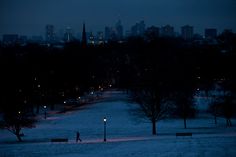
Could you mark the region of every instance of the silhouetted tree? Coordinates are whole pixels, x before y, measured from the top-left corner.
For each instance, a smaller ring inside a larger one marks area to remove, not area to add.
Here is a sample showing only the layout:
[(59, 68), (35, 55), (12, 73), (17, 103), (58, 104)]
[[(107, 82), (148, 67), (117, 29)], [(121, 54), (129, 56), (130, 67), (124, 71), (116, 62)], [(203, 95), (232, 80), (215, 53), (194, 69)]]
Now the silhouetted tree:
[(217, 124), (217, 117), (220, 116), (220, 111), (219, 102), (217, 101), (215, 96), (213, 96), (213, 98), (211, 99), (213, 99), (211, 103), (209, 104), (208, 108), (208, 112), (214, 116), (214, 120), (216, 126)]
[(36, 120), (33, 113), (31, 112), (30, 107), (30, 101), (28, 95), (27, 97), (28, 93), (25, 89), (15, 89), (8, 86), (9, 89), (5, 89), (5, 97), (2, 105), (4, 106), (3, 113), (3, 118), (0, 122), (0, 128), (9, 130), (12, 133), (16, 136), (19, 142), (23, 141), (22, 140), (21, 136), (24, 134), (21, 132), (22, 128), (27, 127), (25, 128), (30, 128), (34, 127)]
[(2, 129), (6, 129), (12, 133), (16, 136), (19, 142), (23, 141), (22, 140), (21, 136), (24, 135), (21, 131), (23, 127), (24, 128), (33, 128), (34, 126), (34, 124), (36, 121), (32, 114), (25, 112), (27, 111), (18, 110), (20, 111), (10, 111), (4, 112), (3, 120), (0, 122), (0, 126)]
[(174, 114), (184, 119), (184, 128), (187, 128), (187, 118), (194, 117), (196, 112), (195, 105), (193, 101), (193, 98), (196, 92), (196, 83), (197, 85), (195, 66), (194, 59), (184, 53), (176, 57), (177, 60), (172, 67), (172, 70), (173, 76), (171, 79), (171, 85), (172, 101), (174, 102), (175, 106), (175, 110)]
[(231, 119), (233, 116), (234, 114), (235, 116), (235, 108), (236, 102), (234, 102), (234, 100), (232, 96), (226, 96), (224, 99), (223, 103), (221, 105), (222, 109), (222, 113), (226, 120), (226, 126), (227, 126), (231, 127), (232, 125)]
[(195, 116), (195, 112), (196, 112), (195, 106), (193, 102), (193, 95), (183, 92), (178, 92), (175, 96), (174, 101), (176, 105), (175, 111), (174, 114), (179, 116), (179, 117), (183, 118), (184, 122), (184, 127), (186, 130), (187, 126), (187, 118), (193, 118)]
[(137, 110), (142, 113), (144, 113), (140, 115), (142, 115), (148, 119), (152, 124), (152, 134), (155, 135), (157, 134), (156, 125), (157, 122), (167, 117), (169, 112), (170, 112), (170, 105), (165, 97), (161, 96), (163, 95), (155, 89), (142, 89), (144, 90), (136, 91), (133, 94), (134, 101), (135, 100), (140, 106), (140, 110)]

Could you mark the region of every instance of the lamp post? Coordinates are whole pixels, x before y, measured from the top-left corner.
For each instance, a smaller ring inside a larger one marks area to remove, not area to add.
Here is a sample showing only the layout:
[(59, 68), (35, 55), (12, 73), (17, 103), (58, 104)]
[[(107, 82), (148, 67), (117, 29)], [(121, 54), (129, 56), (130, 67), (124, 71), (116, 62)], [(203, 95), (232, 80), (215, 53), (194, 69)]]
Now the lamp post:
[(106, 117), (103, 118), (104, 126), (104, 142), (106, 142), (106, 121), (107, 121)]
[(47, 117), (46, 109), (47, 107), (48, 106), (44, 105), (44, 119), (48, 118)]
[(18, 121), (19, 119), (18, 124), (21, 119), (21, 111), (18, 111)]

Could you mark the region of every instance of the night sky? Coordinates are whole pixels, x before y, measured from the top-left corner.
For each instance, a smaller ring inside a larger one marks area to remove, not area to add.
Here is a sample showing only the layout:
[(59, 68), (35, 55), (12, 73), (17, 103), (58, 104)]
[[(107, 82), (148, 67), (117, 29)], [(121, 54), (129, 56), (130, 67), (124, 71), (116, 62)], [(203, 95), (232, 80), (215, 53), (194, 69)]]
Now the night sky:
[(125, 30), (130, 29), (130, 26), (141, 20), (144, 20), (147, 26), (153, 25), (160, 26), (168, 24), (175, 26), (175, 31), (180, 31), (180, 26), (187, 24), (194, 26), (195, 32), (203, 33), (205, 27), (213, 27), (221, 31), (225, 28), (229, 28), (236, 32), (236, 0), (0, 0), (0, 35), (7, 33), (15, 33), (23, 35), (43, 35), (45, 26), (47, 24), (55, 24), (56, 30), (64, 29), (67, 25), (73, 28), (75, 32), (81, 32), (83, 21), (86, 21), (87, 31), (97, 31), (99, 30), (104, 31), (104, 26), (114, 26), (118, 19), (122, 21)]

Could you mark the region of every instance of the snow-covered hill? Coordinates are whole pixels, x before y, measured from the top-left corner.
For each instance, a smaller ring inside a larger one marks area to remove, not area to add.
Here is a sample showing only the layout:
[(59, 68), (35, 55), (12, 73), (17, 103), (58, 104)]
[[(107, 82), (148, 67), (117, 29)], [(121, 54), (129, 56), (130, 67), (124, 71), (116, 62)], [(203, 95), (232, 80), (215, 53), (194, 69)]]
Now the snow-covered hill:
[[(205, 157), (212, 156), (216, 157), (231, 156), (236, 156), (236, 127), (226, 128), (224, 119), (219, 119), (219, 124), (215, 127), (213, 119), (209, 116), (205, 117), (201, 117), (187, 121), (188, 129), (183, 129), (183, 121), (180, 119), (169, 119), (158, 122), (157, 126), (158, 136), (151, 136), (151, 124), (133, 114), (134, 109), (138, 107), (135, 103), (130, 103), (126, 94), (120, 91), (110, 90), (103, 94), (104, 98), (100, 101), (83, 107), (78, 110), (68, 112), (60, 114), (50, 114), (46, 120), (42, 119), (34, 129), (23, 129), (25, 142), (21, 143), (17, 143), (15, 137), (5, 130), (0, 130), (0, 157), (40, 157), (55, 156), (62, 157), (66, 156), (71, 157), (76, 157), (81, 156), (85, 157), (108, 156), (143, 156), (180, 156), (197, 156)], [(70, 142), (64, 143), (50, 143), (51, 138), (68, 138)], [(175, 132), (193, 132), (193, 137), (176, 137)], [(107, 117), (107, 142), (103, 142), (104, 128), (103, 118)], [(82, 143), (75, 143), (76, 131), (80, 131)], [(236, 124), (234, 119), (233, 124)]]

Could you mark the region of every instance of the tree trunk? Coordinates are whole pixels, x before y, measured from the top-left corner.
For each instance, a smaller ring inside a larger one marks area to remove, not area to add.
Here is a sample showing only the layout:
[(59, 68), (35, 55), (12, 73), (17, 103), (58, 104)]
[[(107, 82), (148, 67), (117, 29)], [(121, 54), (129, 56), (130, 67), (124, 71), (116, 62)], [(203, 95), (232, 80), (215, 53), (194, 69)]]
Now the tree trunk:
[(184, 117), (184, 128), (186, 129), (187, 128), (186, 123), (186, 117)]
[(215, 122), (215, 125), (217, 125), (217, 118), (215, 114), (214, 118)]
[(226, 125), (227, 127), (231, 127), (232, 125), (231, 119), (229, 118), (227, 118), (226, 121)]
[(18, 126), (17, 125), (15, 132), (15, 134), (19, 142), (22, 142), (21, 135), (20, 134), (21, 128)]
[(232, 127), (232, 123), (230, 118), (229, 120), (229, 124), (231, 128)]
[(16, 136), (19, 142), (22, 142), (21, 135), (20, 134), (16, 134)]
[(155, 135), (157, 134), (156, 127), (156, 121), (154, 120), (152, 120), (152, 134)]

